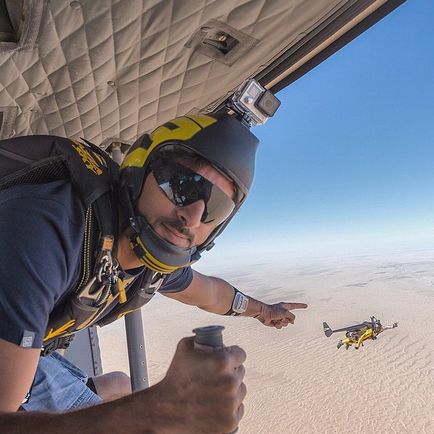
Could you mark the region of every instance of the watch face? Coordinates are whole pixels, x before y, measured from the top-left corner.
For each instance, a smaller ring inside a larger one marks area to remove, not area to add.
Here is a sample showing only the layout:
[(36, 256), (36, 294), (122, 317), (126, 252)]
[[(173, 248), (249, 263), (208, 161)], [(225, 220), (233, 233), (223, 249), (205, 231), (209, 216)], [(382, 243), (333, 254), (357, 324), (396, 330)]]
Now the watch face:
[(237, 291), (236, 295), (235, 295), (232, 307), (232, 310), (237, 313), (242, 313), (246, 312), (248, 304), (249, 298), (240, 292)]

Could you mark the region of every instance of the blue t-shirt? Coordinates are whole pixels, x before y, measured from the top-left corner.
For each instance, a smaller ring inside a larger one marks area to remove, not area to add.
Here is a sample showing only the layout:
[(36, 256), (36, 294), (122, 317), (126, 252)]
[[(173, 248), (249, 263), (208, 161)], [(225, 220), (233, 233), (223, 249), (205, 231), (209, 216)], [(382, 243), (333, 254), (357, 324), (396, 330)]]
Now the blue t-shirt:
[[(45, 184), (15, 186), (0, 192), (0, 338), (24, 347), (41, 348), (49, 316), (55, 305), (76, 283), (78, 279), (84, 230), (84, 207), (74, 193), (71, 183), (64, 181), (58, 181)], [(192, 270), (188, 267), (169, 275), (159, 291), (175, 292), (184, 290), (192, 281)]]

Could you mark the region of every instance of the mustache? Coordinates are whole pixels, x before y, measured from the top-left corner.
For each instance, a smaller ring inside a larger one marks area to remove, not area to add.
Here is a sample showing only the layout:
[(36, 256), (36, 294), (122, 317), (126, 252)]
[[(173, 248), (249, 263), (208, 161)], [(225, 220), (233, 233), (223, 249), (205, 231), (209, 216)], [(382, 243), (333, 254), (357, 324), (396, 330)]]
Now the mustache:
[(181, 234), (185, 237), (186, 237), (190, 244), (190, 245), (193, 243), (194, 237), (190, 230), (184, 226), (183, 222), (180, 220), (162, 220), (161, 223), (170, 228), (175, 230)]

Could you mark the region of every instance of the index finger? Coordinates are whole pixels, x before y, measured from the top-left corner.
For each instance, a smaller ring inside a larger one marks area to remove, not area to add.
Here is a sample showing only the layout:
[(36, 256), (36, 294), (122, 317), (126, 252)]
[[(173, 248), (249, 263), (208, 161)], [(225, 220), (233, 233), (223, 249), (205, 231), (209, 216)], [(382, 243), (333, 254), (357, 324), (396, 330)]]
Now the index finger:
[(237, 367), (243, 364), (247, 357), (246, 353), (243, 349), (238, 346), (230, 346), (224, 348), (225, 351), (230, 354), (231, 358), (232, 358), (232, 362), (235, 367)]
[(288, 310), (301, 309), (307, 308), (308, 306), (307, 304), (303, 303), (283, 303), (284, 307)]

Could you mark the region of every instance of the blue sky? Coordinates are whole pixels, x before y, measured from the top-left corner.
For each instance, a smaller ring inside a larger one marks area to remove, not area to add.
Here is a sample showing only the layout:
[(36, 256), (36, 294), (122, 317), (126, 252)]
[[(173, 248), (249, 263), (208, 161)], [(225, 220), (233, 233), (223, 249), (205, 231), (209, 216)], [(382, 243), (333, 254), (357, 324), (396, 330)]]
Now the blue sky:
[(277, 255), (309, 256), (335, 254), (372, 253), (382, 249), (426, 248), (434, 244), (434, 39), (432, 32), (434, 17), (434, 2), (426, 0), (409, 0), (403, 5), (313, 70), (279, 93), (282, 104), (275, 116), (265, 125), (253, 130), (261, 140), (254, 186), (245, 206), (218, 240), (210, 259), (237, 258), (245, 255), (269, 260)]

